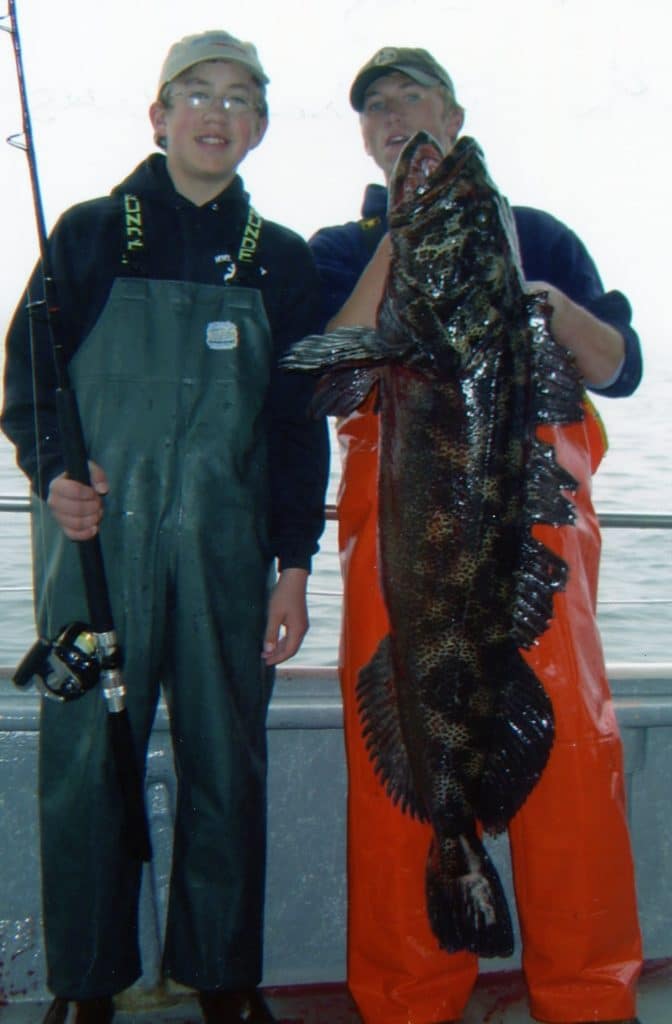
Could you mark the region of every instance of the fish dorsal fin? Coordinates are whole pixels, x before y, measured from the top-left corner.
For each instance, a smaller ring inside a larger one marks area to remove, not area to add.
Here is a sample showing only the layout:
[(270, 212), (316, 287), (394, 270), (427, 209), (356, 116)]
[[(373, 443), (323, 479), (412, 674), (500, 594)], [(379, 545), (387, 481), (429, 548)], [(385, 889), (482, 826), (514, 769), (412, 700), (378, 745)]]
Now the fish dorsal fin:
[(537, 539), (526, 533), (521, 546), (520, 564), (515, 574), (515, 584), (511, 635), (517, 646), (528, 650), (549, 626), (553, 613), (553, 597), (555, 593), (564, 590), (568, 576), (567, 563)]

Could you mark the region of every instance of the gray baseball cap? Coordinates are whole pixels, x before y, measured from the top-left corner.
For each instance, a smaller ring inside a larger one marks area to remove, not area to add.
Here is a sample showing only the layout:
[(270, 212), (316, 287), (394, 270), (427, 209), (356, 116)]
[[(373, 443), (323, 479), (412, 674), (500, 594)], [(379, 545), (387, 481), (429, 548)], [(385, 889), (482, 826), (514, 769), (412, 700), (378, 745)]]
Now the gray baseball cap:
[(369, 86), (379, 77), (397, 71), (407, 75), (419, 84), (428, 87), (440, 84), (447, 88), (456, 103), (454, 86), (450, 77), (446, 71), (432, 56), (427, 50), (421, 48), (383, 47), (360, 70), (354, 79), (350, 92), (350, 101), (353, 108), (360, 113), (363, 109), (365, 94)]
[(169, 51), (161, 70), (159, 81), (159, 92), (167, 84), (194, 65), (206, 61), (216, 60), (233, 61), (245, 67), (260, 85), (268, 84), (269, 80), (262, 67), (255, 47), (250, 43), (239, 40), (225, 31), (213, 30), (185, 37), (174, 44)]

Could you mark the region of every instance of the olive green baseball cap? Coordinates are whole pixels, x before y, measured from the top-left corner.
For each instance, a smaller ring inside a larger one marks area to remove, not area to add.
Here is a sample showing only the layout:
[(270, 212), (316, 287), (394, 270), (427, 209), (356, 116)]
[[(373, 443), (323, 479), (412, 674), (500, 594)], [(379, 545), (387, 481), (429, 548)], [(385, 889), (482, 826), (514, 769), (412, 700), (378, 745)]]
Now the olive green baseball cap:
[(375, 79), (395, 71), (401, 72), (425, 87), (435, 86), (440, 84), (447, 88), (455, 101), (455, 90), (451, 79), (447, 72), (432, 56), (427, 50), (421, 48), (383, 47), (360, 70), (354, 79), (350, 92), (350, 101), (353, 108), (360, 113), (363, 109), (365, 93)]
[(194, 35), (186, 36), (174, 44), (169, 51), (161, 70), (159, 81), (159, 92), (168, 83), (193, 66), (201, 62), (215, 60), (232, 61), (240, 64), (246, 68), (260, 85), (265, 85), (270, 81), (262, 67), (255, 47), (251, 43), (242, 41), (225, 31), (213, 30)]

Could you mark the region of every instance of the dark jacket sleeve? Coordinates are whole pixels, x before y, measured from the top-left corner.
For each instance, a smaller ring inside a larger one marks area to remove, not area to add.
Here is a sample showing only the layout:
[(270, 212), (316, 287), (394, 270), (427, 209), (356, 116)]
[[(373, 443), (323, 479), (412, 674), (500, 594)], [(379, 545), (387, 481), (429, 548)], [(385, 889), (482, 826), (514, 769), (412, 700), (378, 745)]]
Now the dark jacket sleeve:
[[(63, 469), (55, 407), (52, 398), (55, 385), (54, 363), (44, 309), (40, 303), (43, 297), (42, 274), (39, 267), (33, 274), (13, 316), (5, 343), (4, 402), (0, 425), (11, 442), (15, 445), (17, 464), (28, 477), (34, 491), (45, 497), (51, 479)], [(28, 303), (32, 303), (32, 313), (28, 312)]]
[(622, 334), (624, 341), (624, 360), (617, 378), (606, 387), (590, 389), (597, 394), (607, 397), (626, 397), (635, 392), (641, 380), (643, 369), (643, 362), (639, 337), (631, 325), (631, 308), (629, 302), (621, 292), (613, 290), (585, 303), (585, 307), (599, 319), (610, 324)]
[(617, 290), (605, 292), (595, 264), (581, 239), (564, 224), (546, 212), (526, 207), (515, 207), (514, 211), (518, 230), (524, 271), (527, 280), (544, 280), (556, 286), (575, 302), (585, 308), (599, 319), (615, 328), (623, 337), (625, 346), (624, 361), (617, 379), (605, 388), (591, 388), (598, 394), (608, 397), (622, 397), (630, 395), (636, 390), (642, 376), (642, 358), (639, 338), (631, 323), (631, 307), (625, 296)]
[(51, 332), (46, 319), (41, 267), (36, 268), (13, 316), (6, 339), (4, 381), (4, 401), (0, 425), (16, 448), (17, 464), (27, 475), (35, 492), (46, 498), (51, 480), (64, 469), (54, 396), (57, 382), (53, 353), (52, 336), (62, 353), (63, 363), (67, 365), (102, 310), (111, 287), (112, 273), (100, 254), (120, 249), (114, 230), (115, 220), (110, 200), (80, 203), (61, 216), (47, 242), (57, 307), (51, 314)]
[(315, 419), (308, 410), (316, 380), (307, 374), (282, 370), (277, 365), (277, 361), (293, 342), (320, 329), (319, 318), (320, 289), (316, 269), (306, 244), (298, 239), (290, 261), (292, 273), (281, 293), (276, 316), (272, 318), (276, 363), (271, 380), (269, 449), (271, 490), (271, 542), (281, 570), (294, 567), (311, 569), (311, 557), (318, 549), (318, 541), (324, 529), (324, 507), (329, 468), (329, 444), (325, 417)]
[(318, 231), (311, 237), (309, 244), (318, 269), (322, 291), (319, 309), (319, 328), (322, 332), (326, 324), (338, 311), (349, 297), (372, 254), (364, 244), (361, 229), (355, 221), (341, 226), (326, 227)]

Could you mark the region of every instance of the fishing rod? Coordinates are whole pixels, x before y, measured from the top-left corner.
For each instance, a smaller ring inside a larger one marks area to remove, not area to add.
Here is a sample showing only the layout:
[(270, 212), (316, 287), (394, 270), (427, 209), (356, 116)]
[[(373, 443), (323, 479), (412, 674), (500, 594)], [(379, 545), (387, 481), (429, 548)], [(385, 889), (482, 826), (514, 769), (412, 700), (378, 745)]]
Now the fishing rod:
[[(141, 861), (151, 860), (151, 846), (141, 778), (126, 703), (126, 689), (122, 674), (122, 654), (118, 642), (112, 613), (100, 539), (97, 533), (92, 539), (77, 542), (90, 623), (74, 622), (61, 629), (53, 642), (40, 637), (19, 665), (13, 677), (14, 684), (23, 689), (35, 682), (46, 697), (64, 702), (80, 698), (100, 681), (107, 708), (108, 733), (123, 799), (129, 849)], [(70, 384), (67, 361), (57, 328), (59, 305), (51, 269), (49, 249), (24, 72), (15, 0), (8, 0), (8, 25), (0, 25), (12, 38), (22, 114), (23, 133), (8, 137), (8, 142), (26, 153), (29, 170), (39, 246), (43, 299), (27, 302), (30, 321), (39, 314), (46, 326), (56, 374), (55, 400), (66, 476), (83, 484), (91, 485), (88, 460), (76, 396)]]

